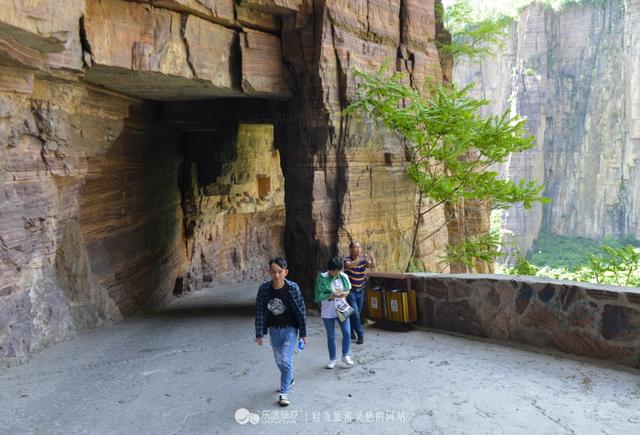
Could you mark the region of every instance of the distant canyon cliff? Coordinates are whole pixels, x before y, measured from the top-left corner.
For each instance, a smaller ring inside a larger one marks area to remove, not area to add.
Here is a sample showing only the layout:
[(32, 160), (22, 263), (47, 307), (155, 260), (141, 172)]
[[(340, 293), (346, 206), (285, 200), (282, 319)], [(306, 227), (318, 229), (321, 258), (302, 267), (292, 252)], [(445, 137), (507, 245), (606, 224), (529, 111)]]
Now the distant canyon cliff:
[(502, 216), (502, 228), (512, 232), (519, 249), (528, 251), (541, 230), (569, 237), (577, 236), (599, 239), (609, 236), (619, 238), (630, 236), (640, 238), (640, 171), (638, 167), (640, 156), (640, 0), (610, 0), (604, 2), (568, 5), (559, 11), (537, 4), (529, 5), (510, 26), (505, 46), (499, 54), (477, 62), (458, 62), (454, 69), (454, 81), (461, 85), (476, 82), (473, 95), (491, 100), (485, 114), (498, 114), (509, 108), (518, 114), (528, 118), (528, 128), (536, 138), (535, 148), (512, 157), (500, 170), (511, 179), (536, 179), (545, 185), (544, 195), (552, 199), (552, 203), (524, 210), (520, 205), (509, 210)]

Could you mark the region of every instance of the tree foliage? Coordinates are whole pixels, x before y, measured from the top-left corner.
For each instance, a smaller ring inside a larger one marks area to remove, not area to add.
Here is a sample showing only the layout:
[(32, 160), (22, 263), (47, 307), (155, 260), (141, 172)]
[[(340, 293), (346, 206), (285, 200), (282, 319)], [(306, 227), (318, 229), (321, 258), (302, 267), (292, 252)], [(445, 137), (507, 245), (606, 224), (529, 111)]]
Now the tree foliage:
[(459, 0), (446, 8), (439, 3), (436, 8), (437, 17), (443, 22), (445, 27), (451, 33), (451, 41), (437, 41), (437, 45), (441, 54), (448, 54), (455, 58), (464, 57), (472, 59), (478, 59), (493, 54), (498, 49), (503, 48), (507, 26), (514, 20), (511, 16), (500, 14), (480, 18), (468, 0)]
[(620, 248), (605, 245), (601, 247), (602, 253), (599, 255), (591, 255), (589, 258), (589, 263), (593, 276), (597, 283), (605, 283), (610, 277), (614, 284), (621, 286), (628, 286), (632, 281), (633, 273), (640, 270), (640, 252), (634, 247), (630, 245)]
[(534, 265), (529, 262), (525, 256), (518, 254), (516, 257), (516, 262), (513, 268), (509, 270), (509, 275), (516, 275), (533, 276), (537, 275), (539, 269)]
[(492, 263), (498, 253), (500, 246), (500, 238), (499, 233), (495, 232), (484, 233), (461, 239), (460, 245), (449, 245), (447, 248), (447, 260), (451, 263), (453, 262), (463, 264), (470, 270), (474, 269), (477, 262), (483, 262)]
[(526, 257), (519, 255), (515, 266), (502, 271), (512, 275), (526, 275), (593, 283), (623, 286), (640, 286), (640, 248), (631, 245), (619, 246), (601, 245), (599, 254), (590, 254), (586, 263), (575, 267), (570, 270), (565, 267), (537, 267), (529, 262)]
[[(523, 180), (515, 182), (498, 178), (498, 173), (492, 169), (496, 163), (504, 162), (511, 153), (529, 149), (535, 144), (525, 129), (525, 120), (517, 116), (512, 117), (508, 111), (499, 116), (483, 118), (479, 115), (479, 109), (489, 103), (485, 100), (476, 100), (468, 96), (470, 86), (460, 89), (439, 84), (433, 84), (422, 94), (403, 81), (403, 77), (400, 73), (388, 74), (384, 65), (379, 71), (372, 73), (357, 72), (357, 100), (347, 109), (347, 113), (358, 110), (381, 122), (399, 137), (404, 146), (408, 159), (406, 170), (408, 175), (418, 188), (419, 196), (411, 241), (411, 258), (415, 255), (417, 245), (421, 242), (417, 237), (421, 220), (426, 213), (443, 204), (455, 205), (465, 199), (485, 200), (496, 208), (506, 208), (515, 203), (521, 203), (528, 209), (536, 201), (546, 201), (539, 194), (543, 187), (535, 182)], [(471, 257), (480, 258), (481, 254), (472, 252), (478, 245), (479, 240), (467, 240)], [(467, 262), (471, 261), (467, 255), (455, 250), (451, 253)], [(492, 246), (486, 239), (480, 245)], [(458, 248), (465, 250), (464, 244)], [(429, 205), (425, 206), (428, 197)]]

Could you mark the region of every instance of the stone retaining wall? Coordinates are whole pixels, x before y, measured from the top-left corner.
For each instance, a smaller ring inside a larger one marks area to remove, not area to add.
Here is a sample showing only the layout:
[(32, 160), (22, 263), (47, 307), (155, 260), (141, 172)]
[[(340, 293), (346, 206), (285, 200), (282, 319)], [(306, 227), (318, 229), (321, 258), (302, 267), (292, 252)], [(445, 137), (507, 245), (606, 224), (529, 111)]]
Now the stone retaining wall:
[(572, 354), (608, 360), (635, 367), (640, 367), (640, 289), (599, 285), (556, 280), (494, 275), (461, 274), (457, 275), (416, 274), (412, 286), (417, 290), (418, 312), (418, 322), (425, 326), (472, 335), (519, 342), (540, 347), (548, 347)]

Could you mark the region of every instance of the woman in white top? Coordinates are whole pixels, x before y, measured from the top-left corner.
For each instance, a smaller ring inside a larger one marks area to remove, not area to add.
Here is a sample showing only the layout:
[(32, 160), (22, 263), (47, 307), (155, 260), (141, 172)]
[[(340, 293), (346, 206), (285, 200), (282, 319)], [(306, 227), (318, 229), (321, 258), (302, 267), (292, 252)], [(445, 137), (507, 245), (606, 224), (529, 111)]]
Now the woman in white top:
[(316, 281), (315, 292), (315, 302), (321, 304), (321, 314), (327, 333), (327, 340), (330, 360), (326, 368), (333, 369), (336, 364), (336, 339), (335, 322), (339, 324), (342, 335), (342, 361), (348, 368), (354, 364), (349, 352), (351, 340), (350, 331), (350, 322), (348, 317), (342, 322), (339, 320), (336, 309), (336, 302), (340, 303), (345, 302), (345, 298), (349, 293), (351, 286), (348, 276), (342, 272), (343, 262), (339, 257), (333, 257), (328, 264), (327, 271), (319, 274)]

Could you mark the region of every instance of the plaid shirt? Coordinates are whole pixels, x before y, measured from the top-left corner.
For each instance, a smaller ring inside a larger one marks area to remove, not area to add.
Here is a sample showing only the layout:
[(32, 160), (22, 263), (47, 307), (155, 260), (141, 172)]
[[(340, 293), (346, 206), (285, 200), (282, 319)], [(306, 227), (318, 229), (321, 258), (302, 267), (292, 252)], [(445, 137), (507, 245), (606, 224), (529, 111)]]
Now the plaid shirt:
[[(296, 320), (297, 320), (300, 337), (306, 337), (306, 309), (302, 295), (298, 285), (294, 281), (285, 280), (285, 287), (288, 291), (290, 306), (292, 306)], [(271, 281), (265, 281), (259, 288), (256, 299), (256, 316), (255, 321), (256, 339), (267, 334), (267, 328), (265, 323), (267, 311), (267, 307), (271, 285)]]

